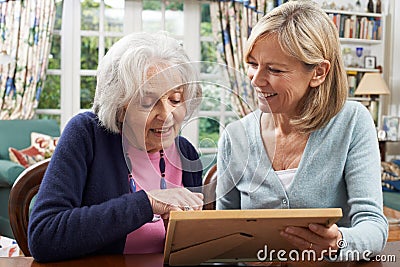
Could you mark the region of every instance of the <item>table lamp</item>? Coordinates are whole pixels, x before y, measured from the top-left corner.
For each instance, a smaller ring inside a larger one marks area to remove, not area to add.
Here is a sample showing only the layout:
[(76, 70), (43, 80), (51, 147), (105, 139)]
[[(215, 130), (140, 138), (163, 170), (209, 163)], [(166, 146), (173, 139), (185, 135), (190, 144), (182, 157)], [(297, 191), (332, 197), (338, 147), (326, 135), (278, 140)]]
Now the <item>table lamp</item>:
[(371, 98), (370, 103), (368, 108), (375, 123), (379, 122), (378, 121), (378, 103), (377, 98), (381, 95), (387, 95), (391, 93), (386, 83), (382, 77), (381, 73), (365, 73), (362, 78), (354, 94), (357, 95), (367, 95)]

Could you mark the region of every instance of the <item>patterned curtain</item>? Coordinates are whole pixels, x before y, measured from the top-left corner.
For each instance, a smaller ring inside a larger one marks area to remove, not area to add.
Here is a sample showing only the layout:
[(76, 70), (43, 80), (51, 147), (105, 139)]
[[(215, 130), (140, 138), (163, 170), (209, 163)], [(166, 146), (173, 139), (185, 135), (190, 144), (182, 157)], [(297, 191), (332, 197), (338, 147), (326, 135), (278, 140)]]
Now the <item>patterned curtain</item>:
[(266, 12), (272, 8), (271, 1), (264, 0), (238, 1), (222, 1), (215, 1), (210, 4), (211, 20), (213, 27), (213, 34), (218, 43), (222, 44), (218, 59), (220, 63), (226, 65), (226, 70), (229, 76), (231, 88), (234, 93), (232, 98), (234, 107), (242, 117), (252, 111), (252, 107), (256, 107), (257, 99), (250, 85), (250, 80), (244, 77), (244, 75), (238, 75), (238, 73), (247, 73), (247, 66), (245, 62), (243, 53), (245, 44), (250, 34), (252, 28), (255, 24)]
[(55, 0), (26, 0), (6, 1), (2, 0), (0, 4), (0, 49), (5, 52), (13, 58), (12, 63), (0, 65), (0, 119), (31, 119), (34, 115), (45, 79), (55, 17)]

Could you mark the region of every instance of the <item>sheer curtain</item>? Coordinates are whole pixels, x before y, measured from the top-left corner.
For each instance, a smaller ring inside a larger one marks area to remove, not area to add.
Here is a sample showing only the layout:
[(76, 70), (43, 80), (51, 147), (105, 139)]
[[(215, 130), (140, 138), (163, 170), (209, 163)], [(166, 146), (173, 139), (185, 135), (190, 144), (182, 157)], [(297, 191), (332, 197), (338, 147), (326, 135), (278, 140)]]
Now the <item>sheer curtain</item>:
[(55, 4), (54, 0), (22, 0), (18, 1), (3, 1), (0, 5), (0, 49), (10, 55), (13, 60), (9, 64), (0, 64), (0, 119), (31, 119), (35, 112), (46, 76), (46, 72), (50, 50), (51, 40), (55, 16)]
[(253, 26), (272, 6), (269, 5), (275, 1), (257, 0), (243, 1), (215, 1), (210, 4), (211, 19), (213, 27), (213, 33), (218, 43), (222, 44), (218, 54), (220, 63), (225, 64), (227, 73), (229, 77), (231, 88), (234, 93), (232, 98), (234, 108), (242, 117), (252, 111), (252, 107), (256, 107), (257, 99), (250, 85), (250, 80), (238, 73), (247, 73), (247, 66), (244, 60), (243, 54), (244, 46)]

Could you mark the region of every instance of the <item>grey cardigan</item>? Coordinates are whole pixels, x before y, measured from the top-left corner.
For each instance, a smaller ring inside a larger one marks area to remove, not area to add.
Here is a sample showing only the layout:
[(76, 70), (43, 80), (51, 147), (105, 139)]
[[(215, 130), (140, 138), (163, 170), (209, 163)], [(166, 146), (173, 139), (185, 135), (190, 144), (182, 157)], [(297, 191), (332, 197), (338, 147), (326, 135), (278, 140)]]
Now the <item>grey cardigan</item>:
[(238, 121), (231, 123), (220, 138), (218, 147), (217, 184), (217, 209), (257, 209), (264, 208), (273, 209), (341, 207), (343, 212), (343, 218), (337, 223), (347, 246), (339, 252), (345, 261), (349, 258), (345, 256), (355, 250), (361, 253), (367, 250), (371, 252), (372, 256), (381, 252), (385, 245), (388, 234), (388, 222), (383, 214), (380, 169), (380, 156), (375, 127), (368, 110), (358, 102), (347, 101), (341, 111), (323, 128), (311, 133), (292, 184), (286, 192), (272, 167), (264, 148), (260, 133), (260, 123), (261, 111), (257, 110)]

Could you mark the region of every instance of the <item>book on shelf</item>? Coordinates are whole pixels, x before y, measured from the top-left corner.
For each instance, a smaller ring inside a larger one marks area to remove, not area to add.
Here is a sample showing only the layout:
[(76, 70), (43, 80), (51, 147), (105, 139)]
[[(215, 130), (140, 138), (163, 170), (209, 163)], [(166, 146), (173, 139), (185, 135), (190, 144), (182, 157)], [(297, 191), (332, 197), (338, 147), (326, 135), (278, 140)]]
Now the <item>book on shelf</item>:
[(372, 40), (381, 40), (382, 35), (381, 17), (372, 17), (351, 15), (336, 13), (330, 13), (329, 15), (333, 21), (337, 28), (339, 33), (339, 37), (344, 38), (352, 38)]

